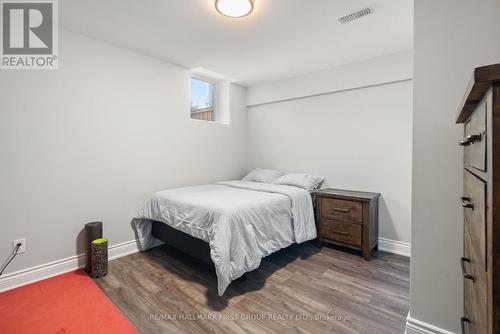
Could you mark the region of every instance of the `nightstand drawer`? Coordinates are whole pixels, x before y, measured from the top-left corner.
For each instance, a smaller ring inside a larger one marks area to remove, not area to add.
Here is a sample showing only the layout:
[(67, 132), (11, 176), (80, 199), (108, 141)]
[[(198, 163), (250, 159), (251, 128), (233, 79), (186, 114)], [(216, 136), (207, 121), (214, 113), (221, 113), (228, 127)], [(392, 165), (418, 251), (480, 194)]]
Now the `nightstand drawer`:
[(354, 224), (345, 222), (328, 220), (321, 220), (320, 224), (321, 234), (322, 238), (341, 243), (360, 247), (362, 244), (362, 229), (361, 225)]
[(335, 199), (331, 198), (323, 197), (321, 200), (321, 217), (330, 219), (347, 221), (361, 224), (363, 220), (363, 216), (362, 203), (353, 201)]
[(364, 258), (369, 261), (372, 250), (378, 245), (378, 207), (380, 194), (376, 193), (338, 189), (320, 189), (313, 192), (316, 204), (315, 207), (315, 218), (318, 235), (317, 239), (319, 244), (330, 243), (361, 251)]

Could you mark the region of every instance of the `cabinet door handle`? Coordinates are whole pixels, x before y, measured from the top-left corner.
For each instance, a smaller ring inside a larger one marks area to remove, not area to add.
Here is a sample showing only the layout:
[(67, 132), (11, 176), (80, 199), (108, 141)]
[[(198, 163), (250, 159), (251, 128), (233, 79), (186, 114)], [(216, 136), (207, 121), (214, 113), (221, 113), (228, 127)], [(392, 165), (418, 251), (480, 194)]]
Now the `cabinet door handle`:
[(472, 280), (473, 283), (475, 281), (474, 277), (466, 272), (465, 265), (466, 262), (469, 263), (471, 262), (470, 259), (463, 257), (460, 260), (461, 264), (462, 272), (464, 278), (467, 279)]
[(346, 236), (349, 236), (350, 234), (350, 233), (343, 231), (337, 230), (333, 230), (334, 233)]
[(470, 198), (468, 197), (461, 197), (462, 205), (463, 208), (467, 208), (474, 209), (474, 205), (470, 202)]
[(465, 323), (470, 323), (470, 320), (468, 318), (464, 317), (463, 317), (460, 319), (461, 323), (461, 330), (462, 334), (465, 334)]
[(469, 135), (459, 142), (459, 145), (462, 146), (467, 146), (471, 144), (472, 144), (477, 141), (481, 141), (482, 136), (481, 134), (478, 134), (474, 135)]
[(466, 146), (470, 143), (468, 141), (464, 139), (465, 140), (461, 140), (459, 143), (459, 146)]
[(331, 210), (344, 213), (349, 213), (350, 211), (350, 209), (338, 208), (334, 208)]

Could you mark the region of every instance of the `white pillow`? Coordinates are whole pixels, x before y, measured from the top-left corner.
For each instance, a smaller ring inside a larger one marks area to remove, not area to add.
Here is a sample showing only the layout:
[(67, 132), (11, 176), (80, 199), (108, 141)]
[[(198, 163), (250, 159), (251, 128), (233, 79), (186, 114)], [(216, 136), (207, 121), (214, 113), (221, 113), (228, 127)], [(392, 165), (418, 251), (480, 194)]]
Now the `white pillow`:
[(302, 173), (291, 173), (283, 176), (279, 178), (273, 182), (275, 184), (293, 186), (302, 188), (309, 191), (313, 190), (319, 187), (324, 180), (324, 177), (316, 176), (311, 175)]
[(286, 174), (278, 170), (255, 168), (245, 176), (242, 180), (245, 181), (258, 182), (271, 183), (277, 179)]

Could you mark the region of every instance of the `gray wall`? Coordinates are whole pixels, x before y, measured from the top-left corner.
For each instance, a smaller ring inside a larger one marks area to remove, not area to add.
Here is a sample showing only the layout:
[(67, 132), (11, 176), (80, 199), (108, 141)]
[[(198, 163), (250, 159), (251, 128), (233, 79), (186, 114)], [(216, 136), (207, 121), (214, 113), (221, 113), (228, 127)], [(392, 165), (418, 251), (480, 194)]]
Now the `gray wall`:
[(474, 67), (500, 62), (500, 0), (440, 0), (417, 0), (415, 5), (414, 78), (413, 161), (411, 291), (410, 317), (452, 331), (459, 332), (459, 319), (462, 315), (462, 282), (458, 259), (462, 253), (462, 211), (458, 200), (462, 190), (462, 150), (456, 145), (461, 135), (460, 126), (454, 124), (455, 117)]
[(255, 106), (248, 108), (249, 139), (249, 157), (250, 165), (281, 169), (287, 172), (306, 172), (327, 177), (324, 187), (330, 187), (380, 192), (382, 196), (380, 204), (380, 237), (406, 243), (410, 243), (411, 201), (411, 149), (412, 81), (408, 80), (400, 82), (358, 89)]
[(106, 234), (112, 245), (134, 239), (130, 223), (131, 218), (151, 193), (160, 189), (241, 177), (246, 169), (246, 123), (245, 88), (231, 86), (231, 126), (190, 120), (189, 115), (189, 72), (181, 68), (62, 30), (60, 45), (60, 69), (52, 71), (1, 71), (0, 76), (0, 257), (10, 255), (12, 239), (27, 238), (27, 252), (16, 258), (8, 268), (10, 272), (73, 256), (83, 251), (76, 240), (84, 223), (93, 220), (104, 220)]

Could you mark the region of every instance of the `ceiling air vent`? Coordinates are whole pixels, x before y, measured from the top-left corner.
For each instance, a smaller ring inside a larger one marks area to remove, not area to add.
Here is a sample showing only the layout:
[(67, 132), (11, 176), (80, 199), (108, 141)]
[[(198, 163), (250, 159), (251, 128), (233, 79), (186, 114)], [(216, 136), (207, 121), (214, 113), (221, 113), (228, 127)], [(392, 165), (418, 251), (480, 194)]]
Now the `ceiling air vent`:
[(362, 17), (369, 15), (373, 13), (373, 8), (371, 7), (365, 7), (367, 8), (360, 9), (346, 15), (338, 18), (338, 22), (341, 24), (345, 24), (356, 20)]

